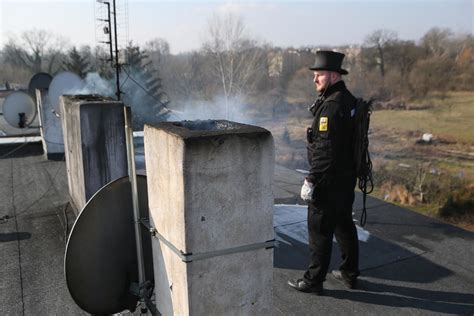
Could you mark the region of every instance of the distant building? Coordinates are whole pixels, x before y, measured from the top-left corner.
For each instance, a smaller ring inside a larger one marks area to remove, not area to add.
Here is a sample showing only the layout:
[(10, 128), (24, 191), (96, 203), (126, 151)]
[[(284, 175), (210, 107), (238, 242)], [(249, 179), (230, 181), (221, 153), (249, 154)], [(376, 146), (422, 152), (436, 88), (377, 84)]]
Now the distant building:
[(279, 77), (282, 75), (283, 67), (283, 53), (280, 51), (276, 52), (270, 52), (267, 57), (268, 59), (268, 73), (269, 77)]

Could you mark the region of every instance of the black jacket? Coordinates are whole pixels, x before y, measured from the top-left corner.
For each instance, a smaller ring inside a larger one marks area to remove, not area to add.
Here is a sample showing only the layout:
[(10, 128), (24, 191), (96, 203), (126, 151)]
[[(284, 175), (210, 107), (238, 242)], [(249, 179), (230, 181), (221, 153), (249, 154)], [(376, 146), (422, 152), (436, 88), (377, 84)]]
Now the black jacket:
[(308, 160), (310, 167), (310, 171), (307, 179), (314, 184), (316, 188), (329, 187), (327, 186), (338, 185), (340, 181), (351, 181), (355, 179), (354, 146), (354, 116), (356, 103), (356, 99), (349, 91), (346, 87), (344, 81), (339, 81), (328, 88), (312, 110), (314, 117), (311, 129), (313, 129), (308, 131)]

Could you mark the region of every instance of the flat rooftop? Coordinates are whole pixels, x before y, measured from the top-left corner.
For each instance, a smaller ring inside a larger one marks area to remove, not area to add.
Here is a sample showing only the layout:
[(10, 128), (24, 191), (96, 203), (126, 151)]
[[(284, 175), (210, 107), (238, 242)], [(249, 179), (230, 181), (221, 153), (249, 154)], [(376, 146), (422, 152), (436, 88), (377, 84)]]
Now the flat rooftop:
[[(368, 198), (368, 219), (364, 228), (358, 227), (361, 252), (360, 262), (361, 274), (358, 290), (348, 290), (329, 275), (325, 284), (325, 296), (318, 296), (298, 292), (286, 285), (288, 279), (301, 277), (308, 263), (306, 208), (299, 199), (298, 195), (304, 174), (276, 165), (274, 179), (275, 207), (274, 226), (278, 247), (274, 249), (274, 315), (313, 315), (317, 313), (331, 315), (351, 315), (412, 314), (416, 315), (449, 314), (474, 315), (474, 234), (440, 221), (373, 198)], [(66, 237), (75, 218), (72, 211), (68, 206), (68, 188), (65, 161), (46, 161), (41, 154), (41, 144), (33, 144), (21, 148), (11, 155), (0, 160), (0, 253), (0, 315), (81, 315), (86, 313), (79, 309), (70, 296), (64, 279), (63, 264)], [(330, 269), (337, 269), (340, 261), (337, 245), (334, 241), (333, 256)], [(355, 209), (360, 210), (362, 196), (356, 195)], [(0, 147), (0, 157), (12, 149)], [(360, 215), (357, 210), (353, 219), (359, 219)]]

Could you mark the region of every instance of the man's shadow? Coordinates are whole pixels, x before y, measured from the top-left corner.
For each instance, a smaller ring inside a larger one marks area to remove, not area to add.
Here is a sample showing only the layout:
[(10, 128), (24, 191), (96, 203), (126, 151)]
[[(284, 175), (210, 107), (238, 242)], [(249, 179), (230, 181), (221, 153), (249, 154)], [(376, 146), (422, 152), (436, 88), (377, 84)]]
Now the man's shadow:
[(468, 293), (462, 293), (434, 290), (429, 290), (404, 286), (399, 286), (373, 282), (362, 278), (358, 283), (358, 290), (353, 291), (343, 290), (325, 289), (325, 295), (330, 297), (369, 304), (394, 307), (412, 308), (422, 310), (426, 310), (431, 312), (461, 315), (470, 315), (474, 314), (474, 294)]
[[(363, 271), (370, 271), (377, 278), (398, 281), (426, 283), (430, 283), (453, 274), (453, 272), (421, 256), (425, 251), (415, 248), (408, 249), (389, 241), (371, 235), (366, 241), (359, 241), (360, 254), (359, 261), (359, 268), (363, 275), (367, 274)], [(309, 251), (307, 242), (303, 242), (307, 237), (306, 222), (299, 222), (294, 224), (275, 227), (275, 233), (278, 244), (274, 252), (274, 267), (293, 270), (306, 270), (309, 262)], [(337, 243), (333, 241), (331, 260), (329, 270), (338, 269), (341, 261), (341, 255)], [(401, 271), (396, 270), (392, 272), (382, 268), (386, 265), (391, 265), (396, 263), (403, 266), (406, 273), (398, 273)], [(413, 264), (413, 260), (417, 260), (417, 265)], [(299, 232), (295, 237), (295, 232)]]

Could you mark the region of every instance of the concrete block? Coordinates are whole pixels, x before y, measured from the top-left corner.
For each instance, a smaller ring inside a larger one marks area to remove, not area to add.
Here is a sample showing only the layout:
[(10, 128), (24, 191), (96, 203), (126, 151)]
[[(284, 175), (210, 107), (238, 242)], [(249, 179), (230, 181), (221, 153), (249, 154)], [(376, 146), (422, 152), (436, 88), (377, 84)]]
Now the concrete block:
[(123, 103), (99, 96), (83, 95), (61, 96), (60, 101), (61, 116), (65, 143), (65, 151), (69, 190), (70, 197), (76, 211), (80, 211), (89, 199), (104, 185), (128, 174), (124, 122)]
[[(274, 148), (272, 134), (263, 128), (226, 121), (187, 121), (183, 122), (169, 122), (145, 126), (144, 137), (149, 203), (151, 222), (164, 239), (184, 253), (197, 255), (265, 242), (273, 239), (273, 198), (272, 189), (274, 162)], [(272, 284), (273, 250), (264, 248), (198, 260), (186, 263), (161, 240), (154, 238), (153, 243), (157, 306), (164, 315), (249, 315), (272, 314)]]

